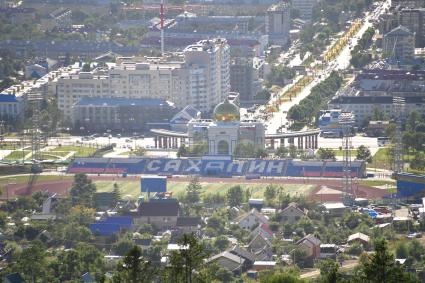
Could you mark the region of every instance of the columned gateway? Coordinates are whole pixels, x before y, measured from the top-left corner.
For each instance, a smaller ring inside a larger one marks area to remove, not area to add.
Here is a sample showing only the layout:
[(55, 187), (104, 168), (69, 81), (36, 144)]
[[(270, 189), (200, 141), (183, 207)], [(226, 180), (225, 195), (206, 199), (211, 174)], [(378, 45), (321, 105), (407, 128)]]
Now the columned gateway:
[(238, 144), (242, 143), (247, 144), (251, 144), (256, 148), (266, 148), (275, 149), (281, 146), (295, 145), (299, 149), (317, 149), (318, 145), (317, 140), (321, 130), (317, 129), (299, 132), (294, 132), (270, 134), (265, 135), (265, 128), (263, 123), (257, 120), (240, 120), (239, 107), (226, 99), (216, 106), (214, 110), (213, 119), (191, 119), (187, 125), (187, 132), (179, 132), (162, 129), (152, 129), (151, 131), (154, 135), (155, 148), (166, 149), (176, 149), (183, 145), (190, 147), (197, 145), (204, 145), (208, 150), (208, 155), (232, 155)]
[(318, 137), (320, 133), (320, 129), (305, 131), (271, 134), (267, 134), (265, 137), (267, 146), (268, 144), (270, 149), (274, 149), (278, 147), (283, 146), (295, 145), (299, 149), (318, 149)]

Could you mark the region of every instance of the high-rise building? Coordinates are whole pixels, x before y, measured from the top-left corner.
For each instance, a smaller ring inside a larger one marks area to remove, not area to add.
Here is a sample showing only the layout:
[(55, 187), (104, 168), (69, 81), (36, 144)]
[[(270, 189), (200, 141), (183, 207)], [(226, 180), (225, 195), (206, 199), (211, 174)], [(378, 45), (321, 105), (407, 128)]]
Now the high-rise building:
[(314, 6), (316, 5), (318, 1), (316, 0), (292, 0), (292, 8), (298, 10), (300, 13), (300, 18), (303, 20), (307, 21), (311, 21), (312, 17), (313, 11)]
[(110, 98), (127, 98), (131, 99), (146, 98), (164, 99), (173, 102), (177, 107), (182, 108), (187, 105), (192, 105), (204, 113), (211, 111), (216, 104), (230, 93), (230, 53), (229, 46), (225, 39), (214, 39), (212, 40), (203, 40), (186, 48), (182, 54), (176, 54), (172, 57), (156, 58), (119, 58), (116, 63), (107, 63), (106, 69), (98, 68), (91, 72), (81, 72), (64, 76), (57, 80), (57, 93), (59, 109), (63, 112), (65, 118), (70, 118), (72, 114), (71, 107), (83, 98), (89, 97)]
[(415, 41), (416, 47), (425, 47), (425, 8), (420, 8), (416, 9), (401, 9), (399, 19), (400, 25), (407, 27), (411, 32), (415, 33)]
[(204, 40), (200, 41), (196, 44), (190, 45), (184, 49), (185, 64), (188, 71), (188, 86), (189, 90), (186, 104), (190, 104), (198, 109), (202, 112), (208, 112), (213, 110), (214, 106), (227, 97), (230, 91), (230, 48), (225, 39), (214, 39), (212, 40)]
[(231, 91), (239, 93), (240, 100), (244, 101), (248, 101), (253, 100), (257, 92), (261, 90), (261, 82), (259, 79), (259, 68), (255, 67), (253, 58), (236, 57), (232, 59), (230, 67), (230, 79)]
[(273, 44), (284, 45), (288, 43), (290, 38), (289, 34), (290, 28), (290, 4), (283, 2), (273, 5), (269, 7), (266, 13), (266, 32), (269, 36), (269, 42)]
[(396, 60), (406, 60), (413, 59), (414, 55), (415, 47), (415, 35), (407, 28), (403, 26), (399, 26), (384, 35), (383, 46), (383, 52), (389, 57)]
[(391, 0), (391, 7), (395, 8), (397, 6), (409, 8), (418, 8), (425, 7), (425, 2), (422, 0)]

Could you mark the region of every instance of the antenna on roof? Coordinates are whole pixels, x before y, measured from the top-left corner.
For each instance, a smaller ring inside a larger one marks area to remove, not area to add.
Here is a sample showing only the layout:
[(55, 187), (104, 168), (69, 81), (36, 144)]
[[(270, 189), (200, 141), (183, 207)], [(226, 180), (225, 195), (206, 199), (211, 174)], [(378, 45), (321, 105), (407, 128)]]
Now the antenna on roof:
[(161, 37), (161, 55), (164, 56), (164, 0), (161, 0), (160, 9), (160, 19)]

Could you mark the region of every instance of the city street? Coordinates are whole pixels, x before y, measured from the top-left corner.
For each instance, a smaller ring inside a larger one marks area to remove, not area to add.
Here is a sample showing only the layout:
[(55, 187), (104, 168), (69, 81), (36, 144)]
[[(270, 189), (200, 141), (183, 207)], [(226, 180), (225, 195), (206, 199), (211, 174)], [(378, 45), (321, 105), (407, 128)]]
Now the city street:
[[(280, 107), (279, 111), (272, 114), (271, 118), (266, 121), (267, 127), (267, 133), (271, 134), (276, 133), (280, 126), (289, 124), (287, 117), (287, 113), (291, 107), (299, 103), (310, 94), (312, 88), (327, 78), (332, 71), (339, 71), (347, 69), (350, 65), (349, 60), (350, 62), (351, 54), (350, 45), (347, 45), (333, 61), (329, 62), (327, 67), (323, 70), (315, 74), (315, 79), (308, 85), (291, 101), (284, 102)], [(372, 26), (372, 20), (377, 19), (382, 12), (389, 7), (390, 3), (386, 1), (375, 9), (375, 10), (367, 15), (363, 22), (362, 26), (355, 36), (351, 40), (351, 46), (355, 46), (366, 30)], [(366, 138), (358, 136), (353, 137), (353, 146), (363, 145), (368, 146), (375, 152), (377, 149), (377, 143), (376, 138)], [(322, 147), (338, 148), (341, 144), (341, 139), (331, 139), (319, 138), (319, 146)], [(287, 85), (282, 89), (281, 94), (288, 89), (292, 85)]]

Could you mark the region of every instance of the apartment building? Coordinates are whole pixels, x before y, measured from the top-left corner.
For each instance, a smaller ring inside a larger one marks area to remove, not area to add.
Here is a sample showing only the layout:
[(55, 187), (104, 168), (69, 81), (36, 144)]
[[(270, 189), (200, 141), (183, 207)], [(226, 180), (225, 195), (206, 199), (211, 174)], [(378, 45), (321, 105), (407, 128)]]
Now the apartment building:
[(290, 30), (290, 21), (291, 23), (290, 14), (290, 7), (289, 3), (282, 2), (281, 3), (273, 5), (269, 7), (266, 13), (266, 32), (269, 36), (269, 42), (273, 44), (285, 45), (289, 42), (290, 36), (289, 32)]
[(422, 0), (391, 0), (391, 7), (393, 7), (394, 8), (399, 6), (409, 8), (418, 8), (425, 7), (425, 2)]
[(376, 69), (363, 70), (356, 77), (351, 87), (355, 90), (349, 93), (347, 92), (332, 99), (328, 104), (328, 109), (338, 109), (351, 112), (355, 115), (356, 121), (359, 125), (367, 118), (373, 115), (375, 108), (384, 113), (387, 117), (392, 118), (398, 114), (393, 104), (393, 97), (403, 97), (405, 100), (405, 117), (411, 112), (415, 111), (421, 114), (425, 114), (425, 71), (418, 70), (416, 71)]
[[(397, 110), (393, 103), (393, 96), (380, 96), (376, 97), (372, 96), (341, 96), (331, 100), (328, 105), (328, 109), (340, 109), (343, 111), (354, 113), (357, 125), (361, 125), (366, 118), (371, 118), (376, 108), (387, 116), (387, 117), (392, 118), (396, 117), (398, 114)], [(405, 116), (408, 116), (410, 112), (415, 111), (421, 115), (425, 115), (425, 96), (414, 96), (412, 97), (405, 97)]]
[(425, 8), (418, 8), (416, 9), (402, 9), (399, 13), (399, 21), (400, 25), (406, 27), (415, 34), (415, 43), (416, 47), (425, 47)]
[(114, 98), (127, 98), (131, 99), (146, 98), (153, 98), (171, 101), (180, 109), (190, 104), (203, 112), (208, 112), (230, 93), (230, 49), (225, 39), (214, 39), (212, 40), (203, 40), (184, 49), (184, 53), (162, 58), (119, 58), (116, 63), (107, 63), (107, 69), (98, 69), (88, 73), (82, 72), (61, 77), (57, 83), (57, 92), (59, 109), (63, 112), (65, 118), (70, 120), (72, 113), (71, 107), (81, 99), (87, 97)]
[(242, 57), (236, 57), (232, 59), (230, 69), (230, 79), (231, 91), (239, 93), (240, 100), (244, 102), (248, 101), (253, 100), (255, 96), (261, 89), (262, 85), (259, 77), (260, 73), (261, 66), (257, 59)]
[(298, 10), (300, 13), (300, 18), (303, 20), (307, 21), (311, 21), (312, 19), (313, 10), (314, 6), (319, 2), (316, 0), (292, 0), (292, 8)]
[(389, 57), (398, 60), (409, 60), (414, 58), (415, 46), (415, 34), (413, 33), (407, 28), (403, 26), (399, 26), (384, 35), (383, 42), (383, 52)]

